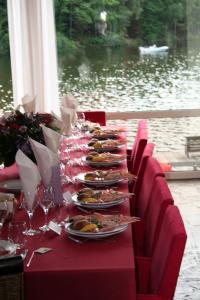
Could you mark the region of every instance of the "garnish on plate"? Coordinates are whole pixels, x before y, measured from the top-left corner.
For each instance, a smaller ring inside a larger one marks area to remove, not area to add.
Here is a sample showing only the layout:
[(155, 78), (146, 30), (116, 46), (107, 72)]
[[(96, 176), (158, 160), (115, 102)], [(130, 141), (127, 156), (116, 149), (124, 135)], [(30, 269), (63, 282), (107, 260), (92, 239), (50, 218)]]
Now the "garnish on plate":
[(105, 215), (98, 213), (94, 213), (90, 215), (77, 215), (69, 218), (69, 222), (71, 223), (71, 229), (76, 230), (83, 232), (94, 232), (94, 233), (107, 231), (112, 230), (122, 225), (124, 225), (140, 221), (140, 218), (132, 216), (128, 216), (120, 214), (112, 215)]
[(133, 193), (126, 193), (118, 191), (114, 189), (96, 190), (94, 190), (90, 188), (82, 188), (77, 194), (77, 200), (83, 203), (93, 203), (98, 204), (107, 203), (122, 199), (127, 198), (133, 195)]
[(97, 150), (102, 149), (114, 149), (114, 150), (121, 146), (125, 145), (126, 141), (125, 139), (120, 139), (116, 140), (110, 139), (99, 141), (101, 140), (96, 139), (92, 139), (88, 144), (89, 147), (93, 147), (92, 148)]
[(93, 162), (102, 162), (109, 163), (121, 161), (125, 159), (127, 157), (124, 155), (109, 153), (110, 152), (105, 153), (91, 152), (90, 154), (86, 156), (86, 161)]
[(124, 170), (103, 170), (97, 170), (93, 172), (89, 172), (84, 175), (84, 179), (87, 181), (106, 181), (120, 179), (128, 179), (131, 183), (131, 181), (136, 180), (137, 176), (130, 173)]

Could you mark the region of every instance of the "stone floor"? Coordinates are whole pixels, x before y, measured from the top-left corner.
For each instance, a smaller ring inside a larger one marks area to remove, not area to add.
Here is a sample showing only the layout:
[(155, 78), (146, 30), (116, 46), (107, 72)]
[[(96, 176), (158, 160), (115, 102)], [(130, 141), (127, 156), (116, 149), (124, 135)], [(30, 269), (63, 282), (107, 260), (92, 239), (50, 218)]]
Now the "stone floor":
[(196, 180), (167, 181), (171, 191), (174, 198), (175, 205), (179, 207), (186, 228), (187, 234), (187, 242), (185, 252), (182, 263), (178, 282), (175, 295), (174, 300), (200, 300), (200, 179)]

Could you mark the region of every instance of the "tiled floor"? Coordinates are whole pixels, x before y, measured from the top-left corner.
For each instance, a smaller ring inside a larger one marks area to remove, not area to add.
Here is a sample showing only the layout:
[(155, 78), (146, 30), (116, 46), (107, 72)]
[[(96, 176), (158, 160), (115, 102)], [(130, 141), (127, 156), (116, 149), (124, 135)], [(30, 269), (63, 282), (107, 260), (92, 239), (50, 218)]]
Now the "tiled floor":
[(184, 257), (182, 262), (180, 274), (177, 286), (175, 295), (174, 300), (200, 300), (200, 180), (183, 180), (179, 181), (168, 181), (169, 186), (171, 191), (174, 198), (175, 203), (179, 208), (183, 218), (187, 233), (187, 242)]

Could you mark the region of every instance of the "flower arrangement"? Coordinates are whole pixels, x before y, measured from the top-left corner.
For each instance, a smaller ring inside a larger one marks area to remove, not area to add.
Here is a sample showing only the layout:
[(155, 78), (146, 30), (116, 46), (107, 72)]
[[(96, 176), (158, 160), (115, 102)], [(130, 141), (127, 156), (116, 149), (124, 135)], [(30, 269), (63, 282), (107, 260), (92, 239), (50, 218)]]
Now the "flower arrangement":
[(35, 161), (34, 155), (31, 148), (30, 144), (28, 140), (28, 136), (39, 142), (45, 145), (42, 129), (40, 125), (43, 124), (46, 126), (56, 130), (57, 129), (52, 126), (54, 118), (51, 114), (31, 113), (23, 113), (18, 110), (14, 110), (7, 118), (3, 116), (0, 120), (0, 163), (4, 163), (5, 166), (8, 166), (14, 163), (17, 150), (20, 149), (30, 158)]

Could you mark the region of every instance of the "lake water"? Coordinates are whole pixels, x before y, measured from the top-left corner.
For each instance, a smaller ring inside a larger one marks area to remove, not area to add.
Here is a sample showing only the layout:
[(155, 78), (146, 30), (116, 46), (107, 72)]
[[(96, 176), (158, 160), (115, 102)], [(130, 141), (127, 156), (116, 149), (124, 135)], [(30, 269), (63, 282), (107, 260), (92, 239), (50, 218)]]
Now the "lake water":
[(188, 56), (186, 52), (173, 52), (157, 55), (152, 55), (140, 56), (137, 52), (132, 49), (117, 49), (113, 50), (109, 48), (99, 50), (89, 49), (73, 60), (61, 59), (59, 63), (60, 89), (60, 93), (63, 94), (70, 91), (77, 97), (81, 106), (85, 109), (95, 108), (110, 111), (134, 111), (163, 109), (196, 108), (200, 108), (200, 55), (198, 54)]
[[(77, 98), (82, 109), (88, 109), (94, 108), (109, 111), (134, 111), (164, 109), (193, 108), (200, 108), (200, 53), (187, 55), (186, 51), (172, 52), (171, 50), (165, 54), (140, 56), (136, 50), (123, 48), (112, 49), (110, 48), (93, 48), (83, 51), (74, 57), (63, 56), (59, 58), (59, 75), (60, 95), (71, 91)], [(5, 57), (0, 57), (0, 108), (12, 105), (12, 85), (10, 77), (10, 66), (9, 59)]]

